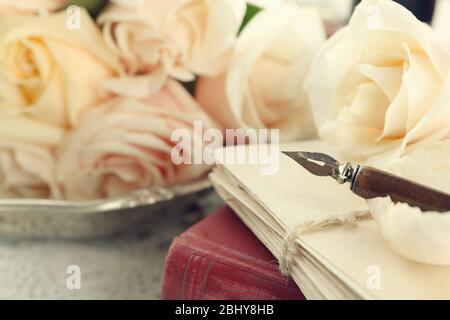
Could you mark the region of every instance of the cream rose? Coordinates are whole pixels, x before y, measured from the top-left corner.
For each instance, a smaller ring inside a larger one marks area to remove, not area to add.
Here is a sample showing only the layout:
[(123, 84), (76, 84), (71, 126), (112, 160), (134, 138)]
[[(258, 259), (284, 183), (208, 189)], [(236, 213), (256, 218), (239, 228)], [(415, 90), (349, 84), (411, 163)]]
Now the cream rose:
[(194, 134), (194, 120), (202, 121), (205, 128), (212, 127), (210, 119), (204, 114), (187, 91), (178, 82), (168, 82), (159, 92), (144, 100), (124, 98), (116, 98), (99, 107), (90, 110), (84, 114), (79, 126), (63, 141), (59, 154), (58, 180), (61, 182), (66, 199), (81, 200), (120, 196), (137, 189), (155, 186), (165, 186), (197, 179), (205, 175), (209, 167), (201, 165), (175, 165), (171, 159), (171, 153), (176, 144), (171, 141), (171, 135), (175, 129), (185, 128)]
[(195, 74), (204, 75), (215, 75), (224, 69), (232, 53), (232, 48), (245, 12), (246, 4), (244, 0), (179, 0), (149, 1), (145, 0), (127, 1), (113, 0), (111, 4), (97, 20), (103, 27), (104, 36), (109, 46), (121, 56), (127, 67), (127, 74), (134, 77), (123, 77), (106, 83), (106, 87), (115, 92), (140, 97), (156, 91), (164, 84), (168, 76), (183, 81), (189, 81), (194, 80)]
[(384, 162), (397, 158), (406, 152), (422, 147), (431, 142), (446, 139), (450, 126), (450, 80), (448, 76), (450, 68), (450, 56), (443, 46), (437, 40), (430, 27), (420, 22), (406, 9), (393, 1), (379, 0), (365, 0), (358, 6), (347, 27), (340, 31), (328, 41), (314, 59), (306, 85), (320, 136), (330, 144), (335, 147), (342, 157), (351, 160), (374, 162)]
[(81, 10), (81, 29), (67, 29), (67, 14), (64, 12), (43, 17), (28, 15), (9, 15), (0, 19), (0, 116), (11, 116), (26, 115), (45, 122), (65, 127), (75, 124), (81, 111), (100, 101), (103, 97), (100, 82), (115, 75), (119, 72), (119, 64), (118, 59), (106, 46), (99, 30), (86, 12)]
[(62, 196), (56, 180), (56, 164), (54, 148), (61, 140), (64, 135), (64, 131), (59, 127), (51, 125), (25, 117), (0, 117), (0, 198), (54, 198), (58, 199)]
[(217, 77), (202, 77), (198, 80), (196, 96), (200, 103), (210, 114), (214, 118), (227, 128), (275, 128), (280, 129), (280, 136), (283, 141), (310, 137), (315, 131), (306, 94), (302, 87), (304, 79), (306, 75), (313, 55), (325, 40), (325, 35), (320, 15), (316, 9), (307, 7), (301, 7), (291, 2), (261, 12), (254, 17), (244, 29), (237, 42), (235, 58), (230, 67), (226, 72)]
[(29, 13), (50, 12), (54, 11), (63, 7), (67, 0), (0, 0), (0, 14), (23, 13)]
[[(410, 206), (404, 203), (394, 203), (388, 198), (376, 198), (368, 201), (372, 214), (379, 225), (385, 239), (396, 252), (410, 259), (424, 263), (440, 265), (450, 265), (450, 212), (445, 213), (431, 212), (423, 212), (418, 208)], [(450, 194), (450, 141), (442, 141), (433, 143), (385, 166), (384, 169), (396, 174), (430, 187)]]
[[(18, 139), (13, 139), (9, 135), (8, 138), (0, 138), (0, 198), (29, 198), (44, 199), (48, 198), (59, 199), (62, 197), (56, 178), (56, 162), (54, 148), (39, 144), (34, 141), (26, 141)], [(37, 125), (41, 131), (40, 134), (44, 141), (56, 133), (51, 128), (47, 128)], [(13, 123), (19, 125), (30, 124), (25, 120), (20, 122)], [(39, 129), (32, 124), (30, 130)], [(0, 125), (4, 125), (1, 120)]]
[(50, 149), (30, 144), (26, 144), (16, 141), (14, 142), (0, 139), (0, 198), (29, 198), (44, 199), (48, 198), (61, 199), (61, 193), (56, 180), (55, 171), (56, 167), (54, 155)]

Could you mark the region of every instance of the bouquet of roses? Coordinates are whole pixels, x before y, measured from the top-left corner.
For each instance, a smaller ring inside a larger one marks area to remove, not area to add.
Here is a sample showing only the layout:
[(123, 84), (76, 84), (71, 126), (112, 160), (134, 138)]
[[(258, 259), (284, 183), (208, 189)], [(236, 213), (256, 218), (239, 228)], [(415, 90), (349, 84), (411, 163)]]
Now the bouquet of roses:
[(174, 130), (182, 129), (198, 136), (193, 124), (200, 120), (204, 129), (279, 129), (280, 141), (299, 140), (319, 136), (334, 146), (344, 159), (362, 161), (384, 161), (395, 158), (435, 141), (448, 139), (450, 127), (450, 54), (436, 39), (430, 27), (422, 23), (403, 7), (388, 0), (365, 0), (356, 10), (348, 26), (326, 41), (322, 18), (317, 9), (287, 0), (266, 8), (259, 7), (244, 0), (132, 0), (84, 1), (97, 15), (95, 21), (83, 6), (68, 5), (64, 0), (17, 1), (0, 0), (0, 197), (49, 198), (79, 200), (120, 196), (136, 189), (185, 183), (204, 177), (210, 168), (204, 164), (176, 164), (172, 158), (174, 150), (186, 158), (203, 150), (180, 150), (172, 137)]
[[(194, 134), (193, 121), (202, 121), (203, 128), (279, 128), (283, 141), (310, 136), (314, 131), (311, 114), (302, 85), (313, 54), (325, 39), (321, 18), (315, 9), (301, 7), (291, 2), (264, 10), (243, 0), (111, 0), (101, 7), (99, 1), (83, 1), (99, 11), (95, 20), (83, 6), (70, 5), (64, 0), (19, 1), (1, 0), (0, 5), (0, 198), (45, 198), (79, 200), (119, 196), (136, 189), (185, 183), (205, 176), (210, 167), (199, 164), (175, 164), (170, 158), (176, 143), (171, 138), (173, 131), (182, 128)], [(183, 150), (192, 153), (197, 150)]]

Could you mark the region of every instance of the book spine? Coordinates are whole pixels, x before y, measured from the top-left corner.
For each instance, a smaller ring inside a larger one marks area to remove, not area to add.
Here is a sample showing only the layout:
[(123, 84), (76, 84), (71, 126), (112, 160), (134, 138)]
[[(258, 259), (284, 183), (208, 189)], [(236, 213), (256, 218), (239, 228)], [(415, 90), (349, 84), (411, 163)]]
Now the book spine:
[(181, 240), (176, 239), (170, 248), (166, 259), (166, 263), (163, 276), (162, 299), (167, 300), (194, 300), (201, 299), (200, 295), (201, 291), (198, 280), (207, 272), (203, 266), (205, 265), (204, 257), (195, 254), (195, 249), (181, 243)]
[(304, 299), (297, 286), (288, 279), (278, 275), (274, 276), (274, 269), (263, 265), (255, 265), (254, 261), (250, 262), (240, 259), (238, 265), (235, 258), (223, 255), (218, 255), (217, 252), (226, 252), (225, 248), (211, 248), (205, 251), (204, 244), (196, 245), (192, 242), (178, 238), (173, 243), (168, 254), (163, 278), (162, 299), (171, 300), (245, 300), (249, 299), (260, 300), (293, 299)]

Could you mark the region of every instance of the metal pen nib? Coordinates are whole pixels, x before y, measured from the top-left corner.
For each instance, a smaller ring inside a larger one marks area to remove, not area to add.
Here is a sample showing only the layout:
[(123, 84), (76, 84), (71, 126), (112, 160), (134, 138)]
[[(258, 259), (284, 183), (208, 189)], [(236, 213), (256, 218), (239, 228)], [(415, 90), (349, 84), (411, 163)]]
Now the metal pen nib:
[(301, 165), (310, 172), (315, 175), (320, 176), (330, 176), (334, 179), (341, 184), (347, 182), (351, 182), (354, 174), (354, 170), (352, 166), (348, 163), (341, 164), (335, 159), (328, 155), (322, 153), (304, 152), (300, 151), (296, 152), (287, 152), (283, 151), (282, 153), (288, 156)]

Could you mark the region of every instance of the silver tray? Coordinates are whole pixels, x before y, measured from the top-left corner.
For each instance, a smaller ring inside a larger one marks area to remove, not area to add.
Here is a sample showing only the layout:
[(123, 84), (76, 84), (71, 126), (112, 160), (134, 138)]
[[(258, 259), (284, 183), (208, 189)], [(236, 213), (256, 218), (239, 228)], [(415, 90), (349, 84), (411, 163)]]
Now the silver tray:
[(194, 183), (166, 188), (154, 188), (135, 191), (124, 197), (112, 199), (79, 202), (69, 201), (19, 199), (0, 199), (0, 237), (52, 238), (65, 238), (69, 239), (104, 236), (124, 231), (144, 223), (149, 218), (155, 215), (163, 216), (165, 211), (178, 208), (181, 210), (196, 199), (199, 193), (210, 188), (210, 182), (206, 179)]

